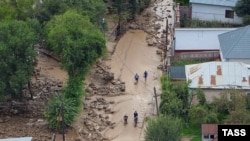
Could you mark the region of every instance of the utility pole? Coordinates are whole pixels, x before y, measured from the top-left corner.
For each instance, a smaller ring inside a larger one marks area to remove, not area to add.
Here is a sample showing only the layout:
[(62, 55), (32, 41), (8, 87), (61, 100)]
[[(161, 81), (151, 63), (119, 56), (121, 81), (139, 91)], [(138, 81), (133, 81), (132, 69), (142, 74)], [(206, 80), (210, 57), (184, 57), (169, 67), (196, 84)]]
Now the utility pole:
[(157, 113), (157, 117), (159, 114), (158, 103), (157, 99), (156, 88), (154, 86), (154, 94), (156, 105)]
[(64, 102), (62, 101), (61, 114), (62, 120), (62, 124), (61, 122), (62, 126), (62, 131), (63, 137), (63, 141), (65, 141), (65, 137), (64, 124)]
[(168, 67), (167, 65), (169, 64), (167, 62), (169, 61), (167, 59), (168, 55), (167, 57), (168, 51), (168, 18), (166, 18), (166, 43), (165, 56), (165, 63), (164, 61), (165, 65), (165, 68), (163, 69), (168, 70), (167, 66)]

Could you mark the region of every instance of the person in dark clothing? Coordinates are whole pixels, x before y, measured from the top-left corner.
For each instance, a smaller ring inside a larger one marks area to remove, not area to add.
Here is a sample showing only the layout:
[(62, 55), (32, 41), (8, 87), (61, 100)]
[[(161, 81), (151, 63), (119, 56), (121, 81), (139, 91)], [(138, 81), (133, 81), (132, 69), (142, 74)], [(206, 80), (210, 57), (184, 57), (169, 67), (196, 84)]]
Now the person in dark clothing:
[(137, 126), (138, 118), (138, 114), (136, 110), (134, 113), (134, 118), (135, 128)]
[(135, 76), (135, 80), (137, 84), (139, 80), (139, 76), (136, 72)]
[(148, 72), (146, 70), (144, 73), (145, 82), (148, 76)]
[(125, 114), (123, 118), (124, 118), (124, 124), (127, 124), (128, 116)]
[(137, 111), (136, 110), (134, 113), (134, 118), (139, 116), (138, 115)]

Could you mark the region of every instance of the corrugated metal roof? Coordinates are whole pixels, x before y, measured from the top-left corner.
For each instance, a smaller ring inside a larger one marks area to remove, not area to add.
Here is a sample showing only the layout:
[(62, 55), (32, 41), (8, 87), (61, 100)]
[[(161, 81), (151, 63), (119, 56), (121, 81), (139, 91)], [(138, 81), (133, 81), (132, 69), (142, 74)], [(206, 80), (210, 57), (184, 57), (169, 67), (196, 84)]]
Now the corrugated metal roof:
[(176, 28), (175, 31), (175, 35), (176, 41), (175, 50), (215, 50), (219, 50), (220, 49), (220, 45), (218, 37), (219, 34), (225, 33), (237, 29), (235, 28)]
[(213, 5), (225, 6), (234, 7), (236, 4), (238, 0), (190, 0), (190, 3), (204, 4)]
[(242, 27), (235, 30), (231, 31), (218, 35), (219, 39), (220, 46), (222, 54), (225, 59), (228, 58), (240, 58), (249, 59), (250, 57), (250, 25), (244, 27)]
[(218, 134), (218, 125), (216, 124), (202, 124), (202, 133), (203, 135), (207, 135)]
[(183, 66), (171, 66), (170, 69), (170, 75), (171, 79), (184, 80), (186, 80), (185, 67)]
[(0, 139), (0, 141), (32, 141), (32, 137), (21, 137), (19, 138), (10, 138), (4, 139)]
[(239, 62), (205, 62), (207, 63), (194, 64), (185, 66), (185, 69), (187, 80), (191, 80), (191, 82), (189, 86), (191, 88), (201, 88), (222, 89), (228, 88), (245, 89), (250, 89), (250, 70), (249, 65)]

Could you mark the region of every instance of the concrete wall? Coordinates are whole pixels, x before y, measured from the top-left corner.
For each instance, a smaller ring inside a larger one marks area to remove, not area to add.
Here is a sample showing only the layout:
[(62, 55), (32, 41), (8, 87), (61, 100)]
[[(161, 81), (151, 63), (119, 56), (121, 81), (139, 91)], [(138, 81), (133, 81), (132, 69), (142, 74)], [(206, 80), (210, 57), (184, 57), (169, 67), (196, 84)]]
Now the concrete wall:
[(249, 64), (250, 66), (250, 59), (228, 59), (228, 62), (241, 62), (247, 64)]
[(192, 19), (197, 19), (207, 21), (219, 21), (225, 23), (231, 23), (240, 24), (242, 23), (242, 19), (237, 16), (235, 12), (234, 13), (234, 18), (225, 18), (225, 10), (232, 10), (232, 8), (230, 7), (219, 6), (213, 5), (206, 5), (193, 3), (192, 6)]
[(220, 48), (220, 44), (218, 39), (218, 35), (221, 34), (234, 30), (236, 29), (234, 28), (176, 28), (175, 31), (175, 38), (176, 42), (175, 47), (175, 51), (182, 50), (187, 50), (185, 51), (192, 50), (190, 51), (199, 50), (199, 51), (203, 50), (207, 51), (212, 50), (219, 50)]
[[(212, 102), (214, 98), (220, 98), (220, 94), (225, 90), (217, 89), (202, 89), (205, 95), (206, 99), (208, 102)], [(191, 103), (196, 104), (198, 103), (197, 97), (194, 97), (193, 100), (194, 101)], [(250, 93), (250, 90), (245, 90), (246, 95), (248, 93)]]

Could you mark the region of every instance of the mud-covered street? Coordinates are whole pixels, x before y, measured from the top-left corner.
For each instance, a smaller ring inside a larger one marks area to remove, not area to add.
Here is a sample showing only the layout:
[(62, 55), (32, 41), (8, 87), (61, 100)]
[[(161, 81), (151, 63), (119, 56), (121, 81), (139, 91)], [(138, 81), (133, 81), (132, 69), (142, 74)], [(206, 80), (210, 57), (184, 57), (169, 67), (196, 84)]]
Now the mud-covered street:
[[(107, 46), (109, 53), (106, 58), (98, 60), (91, 70), (85, 81), (85, 89), (88, 94), (84, 99), (83, 110), (74, 123), (67, 131), (66, 138), (69, 141), (143, 141), (147, 118), (156, 114), (156, 108), (154, 94), (154, 86), (158, 96), (160, 93), (160, 78), (163, 73), (162, 69), (164, 66), (164, 53), (166, 45), (166, 31), (169, 32), (168, 37), (171, 43), (171, 36), (174, 18), (173, 4), (173, 0), (156, 0), (140, 15), (136, 17), (135, 22), (129, 23), (126, 33), (118, 40), (109, 40), (110, 35), (106, 34), (107, 42)], [(31, 136), (38, 141), (51, 140), (54, 132), (46, 130), (46, 123), (45, 119), (17, 118), (12, 120), (7, 116), (0, 119), (0, 137), (12, 137)], [(60, 81), (60, 88), (67, 79), (67, 74), (60, 68), (60, 64), (54, 60), (40, 54), (38, 57), (38, 62), (37, 69), (40, 70), (39, 76), (43, 78)], [(134, 110), (138, 112), (139, 118), (137, 127), (134, 126), (133, 119)], [(128, 114), (128, 125), (123, 125), (123, 115)], [(139, 73), (139, 82), (135, 85), (134, 74)], [(62, 141), (62, 135), (57, 133), (56, 141)], [(146, 82), (143, 76), (144, 71), (148, 71), (148, 76)], [(168, 19), (169, 29), (166, 30), (166, 19)], [(9, 122), (4, 122), (5, 118), (8, 118)], [(18, 125), (19, 122), (23, 124)]]

